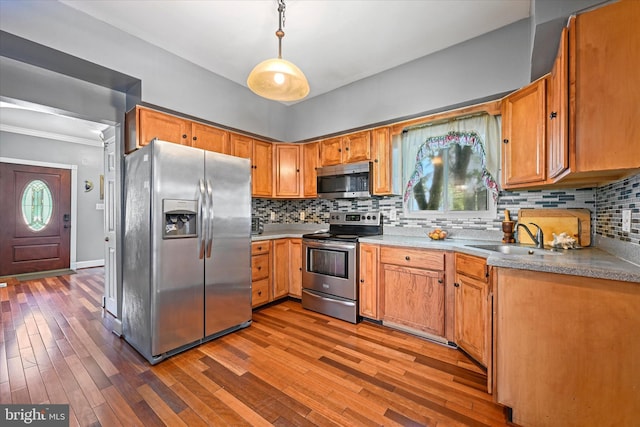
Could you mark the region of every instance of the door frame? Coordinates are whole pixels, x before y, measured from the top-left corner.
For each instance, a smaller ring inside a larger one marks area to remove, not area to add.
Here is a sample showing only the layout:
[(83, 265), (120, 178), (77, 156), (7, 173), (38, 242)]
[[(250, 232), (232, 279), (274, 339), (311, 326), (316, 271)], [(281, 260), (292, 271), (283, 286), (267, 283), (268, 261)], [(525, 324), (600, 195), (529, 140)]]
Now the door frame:
[(71, 219), (70, 242), (70, 269), (75, 270), (77, 269), (76, 251), (77, 237), (77, 165), (63, 164), (20, 159), (0, 157), (0, 162), (30, 166), (47, 167), (62, 169), (67, 169), (71, 171)]

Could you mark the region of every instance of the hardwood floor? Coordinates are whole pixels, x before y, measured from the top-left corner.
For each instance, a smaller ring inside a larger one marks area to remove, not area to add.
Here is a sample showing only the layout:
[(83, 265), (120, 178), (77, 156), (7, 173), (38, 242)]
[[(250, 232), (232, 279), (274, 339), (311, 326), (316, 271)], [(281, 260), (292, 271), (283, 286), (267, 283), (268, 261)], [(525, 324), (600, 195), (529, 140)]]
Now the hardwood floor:
[(250, 327), (215, 340), (151, 366), (124, 341), (111, 332), (113, 319), (101, 310), (103, 269), (79, 270), (77, 274), (20, 282), (0, 289), (2, 324), (0, 335), (0, 403), (70, 403), (70, 425), (113, 426), (243, 425), (396, 426), (486, 426), (507, 425), (502, 407), (493, 403), (491, 396), (482, 391), (486, 377), (463, 353), (367, 321), (354, 325), (305, 310), (296, 301), (288, 301), (256, 311)]

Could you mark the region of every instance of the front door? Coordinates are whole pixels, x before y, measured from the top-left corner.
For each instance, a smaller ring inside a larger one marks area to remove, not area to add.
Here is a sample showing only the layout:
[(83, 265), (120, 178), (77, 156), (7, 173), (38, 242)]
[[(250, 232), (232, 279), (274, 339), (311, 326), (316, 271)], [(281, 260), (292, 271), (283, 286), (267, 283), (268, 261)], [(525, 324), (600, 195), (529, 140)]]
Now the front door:
[(71, 188), (71, 170), (6, 163), (0, 163), (0, 202), (2, 206), (2, 225), (0, 229), (0, 276), (70, 268)]

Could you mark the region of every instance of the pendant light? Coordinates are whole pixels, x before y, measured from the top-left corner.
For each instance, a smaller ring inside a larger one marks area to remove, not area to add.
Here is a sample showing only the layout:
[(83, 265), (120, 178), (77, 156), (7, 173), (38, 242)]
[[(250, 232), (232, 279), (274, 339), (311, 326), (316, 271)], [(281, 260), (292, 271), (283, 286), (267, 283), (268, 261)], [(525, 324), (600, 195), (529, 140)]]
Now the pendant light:
[(278, 0), (279, 23), (279, 27), (275, 34), (278, 38), (278, 58), (274, 58), (266, 60), (258, 64), (251, 72), (248, 77), (247, 82), (248, 87), (256, 94), (265, 98), (278, 101), (296, 101), (302, 99), (307, 96), (310, 90), (309, 85), (302, 71), (294, 64), (286, 60), (282, 59), (282, 39), (285, 34), (283, 30), (285, 6), (284, 0)]

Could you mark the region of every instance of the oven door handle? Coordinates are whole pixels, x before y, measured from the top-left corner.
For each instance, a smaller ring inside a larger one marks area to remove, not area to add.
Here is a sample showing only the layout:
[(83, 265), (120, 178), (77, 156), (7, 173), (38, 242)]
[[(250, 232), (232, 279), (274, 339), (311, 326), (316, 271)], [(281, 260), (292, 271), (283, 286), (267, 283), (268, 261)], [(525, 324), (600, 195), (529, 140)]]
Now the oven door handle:
[(342, 243), (329, 242), (325, 240), (310, 240), (304, 239), (303, 242), (304, 245), (311, 248), (328, 249), (343, 250), (347, 249), (351, 249), (356, 250), (356, 244), (351, 242), (347, 243), (348, 242)]
[(315, 292), (305, 289), (303, 289), (303, 292), (321, 300), (326, 301), (337, 304), (342, 305), (349, 307), (351, 307), (355, 305), (355, 301), (351, 300), (346, 300), (335, 298), (331, 298), (322, 296)]

